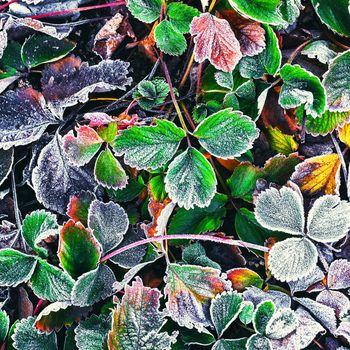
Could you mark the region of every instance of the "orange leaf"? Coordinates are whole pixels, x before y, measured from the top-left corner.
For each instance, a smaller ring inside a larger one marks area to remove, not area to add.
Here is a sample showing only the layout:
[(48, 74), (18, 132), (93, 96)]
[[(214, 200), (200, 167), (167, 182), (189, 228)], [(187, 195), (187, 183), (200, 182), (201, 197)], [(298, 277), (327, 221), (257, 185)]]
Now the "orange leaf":
[(341, 142), (342, 142), (347, 145), (346, 146), (350, 147), (350, 123), (343, 123), (345, 124), (338, 128), (338, 135)]

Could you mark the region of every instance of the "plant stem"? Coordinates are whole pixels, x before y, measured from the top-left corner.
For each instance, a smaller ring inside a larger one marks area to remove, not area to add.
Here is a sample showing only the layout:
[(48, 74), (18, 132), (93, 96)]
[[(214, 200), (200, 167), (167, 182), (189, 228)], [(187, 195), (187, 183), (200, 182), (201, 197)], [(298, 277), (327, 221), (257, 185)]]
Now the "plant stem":
[(254, 244), (228, 238), (225, 238), (208, 235), (188, 234), (172, 234), (174, 235), (161, 236), (157, 236), (144, 239), (130, 244), (115, 250), (109, 253), (102, 258), (99, 262), (104, 262), (113, 257), (124, 252), (142, 245), (149, 244), (147, 243), (161, 242), (165, 240), (172, 240), (181, 239), (194, 240), (209, 241), (224, 244), (238, 246), (243, 247), (248, 249), (252, 249), (259, 250), (264, 252), (268, 252), (269, 248)]
[(189, 74), (194, 61), (194, 53), (192, 53), (192, 54), (189, 61), (184, 74), (179, 84), (179, 89), (182, 89), (187, 79)]
[(9, 1), (5, 4), (0, 6), (0, 11), (6, 8), (13, 3), (17, 2), (19, 0), (11, 0)]

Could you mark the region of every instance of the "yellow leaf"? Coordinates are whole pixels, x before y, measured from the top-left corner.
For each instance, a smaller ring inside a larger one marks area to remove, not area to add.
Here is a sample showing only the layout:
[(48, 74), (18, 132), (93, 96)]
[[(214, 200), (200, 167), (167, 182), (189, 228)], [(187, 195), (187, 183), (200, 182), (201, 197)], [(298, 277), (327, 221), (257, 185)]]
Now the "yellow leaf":
[(287, 135), (282, 133), (279, 129), (275, 128), (269, 127), (267, 133), (268, 131), (268, 138), (270, 143), (270, 147), (275, 151), (282, 154), (287, 155), (296, 151), (298, 147), (298, 145), (291, 135)]
[(347, 145), (349, 148), (350, 146), (350, 123), (345, 123), (340, 127), (338, 129), (338, 134), (340, 141)]
[(340, 178), (340, 161), (337, 154), (328, 154), (310, 158), (297, 165), (295, 172), (292, 175), (291, 180), (298, 185), (303, 193), (310, 196), (314, 195), (335, 194), (339, 194)]

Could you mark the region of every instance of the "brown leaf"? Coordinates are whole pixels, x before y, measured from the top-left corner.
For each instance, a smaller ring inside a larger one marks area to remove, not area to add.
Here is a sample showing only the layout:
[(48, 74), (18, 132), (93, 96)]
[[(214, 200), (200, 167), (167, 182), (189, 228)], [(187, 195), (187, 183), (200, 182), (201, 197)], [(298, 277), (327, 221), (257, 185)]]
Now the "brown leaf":
[(190, 31), (191, 35), (195, 36), (194, 41), (195, 45), (194, 50), (195, 56), (195, 60), (200, 63), (207, 59), (218, 69), (227, 72), (231, 72), (235, 67), (241, 58), (242, 56), (239, 43), (227, 20), (218, 18), (208, 13), (203, 13), (200, 17), (196, 17), (192, 20)]

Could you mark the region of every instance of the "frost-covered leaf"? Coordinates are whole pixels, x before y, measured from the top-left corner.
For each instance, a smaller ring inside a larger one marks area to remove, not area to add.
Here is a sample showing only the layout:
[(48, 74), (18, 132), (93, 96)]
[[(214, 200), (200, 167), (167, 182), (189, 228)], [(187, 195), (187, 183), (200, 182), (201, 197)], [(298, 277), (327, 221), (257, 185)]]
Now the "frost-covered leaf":
[(13, 345), (14, 349), (21, 350), (25, 349), (32, 350), (58, 350), (56, 333), (52, 333), (48, 335), (44, 333), (39, 333), (37, 329), (34, 326), (35, 321), (35, 317), (28, 317), (30, 318), (20, 320), (15, 326), (15, 329), (12, 338), (14, 340)]
[(196, 206), (201, 208), (209, 206), (210, 203), (215, 194), (216, 186), (217, 182), (213, 168), (203, 154), (194, 148), (189, 146), (187, 150), (179, 155), (170, 163), (167, 174), (165, 178), (165, 189), (172, 201), (185, 209), (190, 209)]
[(223, 339), (219, 340), (213, 345), (212, 350), (246, 350), (246, 348), (247, 338), (242, 338), (238, 339)]
[(79, 221), (86, 227), (87, 227), (88, 215), (88, 211), (91, 204), (96, 198), (96, 197), (93, 192), (87, 191), (81, 191), (71, 196), (69, 204), (67, 210), (67, 215), (76, 222)]
[(89, 306), (95, 304), (101, 300), (105, 299), (113, 294), (113, 285), (116, 280), (113, 271), (109, 267), (104, 264), (100, 263), (98, 267), (94, 270), (88, 272), (80, 276), (76, 282), (73, 288), (72, 295), (72, 301), (74, 305), (83, 306)]
[(168, 299), (166, 306), (173, 320), (181, 326), (192, 328), (194, 327), (200, 330), (204, 327), (212, 324), (210, 320), (209, 311), (210, 303), (216, 295), (230, 289), (224, 278), (220, 276), (220, 270), (208, 267), (203, 267), (191, 265), (186, 265), (170, 264), (167, 269), (166, 284), (164, 292)]
[(248, 117), (239, 112), (234, 111), (231, 109), (225, 109), (213, 114), (202, 121), (197, 127), (193, 134), (198, 138), (200, 144), (208, 151), (215, 156), (225, 159), (229, 159), (236, 158), (252, 148), (254, 140), (258, 137), (259, 133), (254, 122)]
[(326, 93), (325, 89), (322, 85), (319, 78), (298, 65), (285, 64), (281, 69), (280, 73), (283, 83), (279, 98), (279, 103), (283, 108), (288, 109), (294, 108), (305, 104), (305, 110), (307, 114), (314, 118), (319, 116), (325, 112), (326, 104)]
[(43, 34), (35, 34), (26, 40), (22, 46), (21, 51), (21, 57), (23, 62), (27, 67), (32, 68), (40, 65), (45, 63), (57, 61), (65, 56), (74, 49), (76, 45), (72, 42), (66, 39), (59, 40), (59, 39)]
[(322, 281), (325, 276), (322, 270), (317, 266), (308, 274), (308, 275), (295, 281), (288, 282), (290, 289), (292, 293), (293, 294), (300, 291), (305, 291), (306, 289), (312, 285), (317, 282)]
[(128, 216), (122, 207), (116, 203), (112, 202), (104, 203), (95, 199), (89, 208), (88, 221), (89, 228), (93, 230), (94, 235), (102, 246), (104, 254), (118, 245), (122, 242), (124, 236), (128, 229), (129, 223)]
[(127, 2), (127, 6), (132, 15), (138, 19), (143, 22), (149, 23), (153, 22), (160, 16), (161, 6), (161, 0), (128, 0)]
[(263, 51), (260, 53), (251, 57), (243, 57), (239, 64), (239, 71), (242, 76), (243, 77), (251, 79), (261, 78), (266, 73), (273, 76), (276, 74), (279, 69), (281, 64), (282, 56), (279, 46), (278, 38), (271, 27), (267, 25), (261, 25), (265, 32), (266, 45)]
[(249, 287), (245, 292), (244, 290), (243, 294), (245, 301), (249, 301), (253, 303), (256, 308), (261, 302), (265, 301), (269, 301), (267, 300), (273, 301), (273, 302), (277, 308), (290, 308), (291, 306), (291, 298), (286, 294), (282, 292), (273, 290), (269, 290), (265, 292), (258, 288), (254, 287)]
[(242, 309), (243, 305), (243, 296), (235, 292), (230, 291), (219, 294), (212, 300), (210, 308), (210, 316), (219, 337), (221, 337), (225, 331), (238, 316)]
[(314, 244), (307, 238), (289, 238), (283, 241), (277, 242), (271, 249), (268, 258), (268, 265), (271, 272), (275, 278), (283, 282), (295, 281), (308, 275), (316, 266), (318, 258), (317, 250)]
[(239, 315), (239, 318), (241, 322), (245, 325), (246, 325), (252, 322), (254, 314), (254, 304), (250, 301), (244, 301), (243, 304), (242, 309)]
[(146, 168), (156, 169), (168, 162), (173, 157), (177, 150), (180, 142), (186, 135), (184, 131), (176, 126), (175, 124), (166, 120), (157, 120), (157, 124), (154, 126), (132, 127), (123, 131), (116, 139), (114, 145), (114, 149), (117, 155), (125, 154), (124, 160), (126, 164), (139, 169), (148, 169)]
[(304, 195), (313, 196), (327, 194), (327, 195), (334, 194), (339, 194), (340, 180), (340, 160), (338, 155), (332, 153), (309, 158), (303, 161), (303, 162), (296, 166), (295, 171), (291, 176), (291, 180), (298, 185)]
[(73, 106), (79, 102), (83, 103), (88, 101), (89, 93), (96, 91), (109, 91), (117, 89), (125, 90), (127, 85), (131, 83), (132, 79), (127, 77), (129, 64), (119, 60), (103, 60), (98, 65), (90, 66), (86, 63), (82, 63), (80, 58), (71, 55), (57, 62), (46, 65), (42, 73), (41, 83), (43, 88), (43, 94), (51, 109), (56, 111), (57, 114), (62, 115), (65, 107)]
[(62, 136), (56, 135), (52, 141), (43, 148), (38, 158), (37, 165), (34, 169), (32, 175), (32, 182), (37, 198), (45, 207), (63, 214), (65, 213), (70, 197), (82, 190), (93, 189), (96, 184), (91, 170), (85, 167), (76, 167), (70, 163), (64, 153), (62, 145)]
[(182, 3), (174, 2), (167, 5), (167, 15), (172, 25), (175, 30), (181, 33), (188, 33), (190, 30), (190, 25), (193, 18), (200, 15), (200, 11), (195, 8)]
[[(340, 323), (337, 329), (334, 334), (337, 337), (344, 337), (349, 343), (350, 337), (350, 322), (345, 319), (344, 321), (340, 322)], [(340, 347), (336, 349), (339, 350), (347, 350), (349, 349), (344, 347)]]
[(74, 281), (69, 275), (60, 269), (46, 262), (45, 260), (39, 258), (33, 274), (30, 280), (29, 284), (38, 298), (44, 299), (52, 302), (61, 301), (69, 301), (71, 298), (71, 293)]
[(286, 308), (281, 308), (277, 310), (269, 321), (266, 327), (266, 335), (271, 339), (281, 339), (285, 337), (296, 329), (298, 325), (298, 319), (297, 315), (293, 310)]
[(71, 163), (77, 166), (82, 166), (88, 163), (92, 159), (99, 149), (103, 141), (99, 136), (95, 130), (88, 126), (84, 125), (78, 125), (76, 128), (77, 137), (76, 135), (75, 137), (73, 131), (71, 131), (63, 137), (63, 148), (65, 152), (67, 157)]
[(328, 271), (327, 282), (328, 287), (334, 290), (341, 289), (345, 289), (350, 287), (350, 263), (348, 260), (344, 259), (339, 259), (334, 261), (333, 261), (330, 266)]
[(265, 334), (267, 325), (272, 318), (275, 312), (276, 308), (274, 304), (270, 299), (259, 304), (254, 312), (253, 321), (254, 328), (258, 334)]
[(350, 307), (350, 301), (348, 297), (344, 294), (338, 291), (328, 290), (327, 289), (322, 291), (317, 295), (316, 300), (318, 302), (324, 305), (331, 307), (335, 312), (337, 317), (340, 318), (347, 314), (348, 311)]
[(5, 311), (4, 310), (0, 310), (0, 344), (5, 342), (6, 337), (9, 329), (10, 321), (9, 317)]
[(257, 334), (253, 334), (248, 340), (246, 345), (246, 349), (249, 350), (272, 350), (272, 345), (269, 339), (264, 336)]
[(254, 286), (258, 288), (261, 288), (263, 284), (263, 281), (261, 277), (254, 271), (247, 268), (234, 268), (226, 272), (228, 278), (231, 282), (234, 290), (238, 290), (240, 292), (247, 288), (247, 287)]
[(80, 222), (75, 223), (73, 220), (70, 220), (64, 224), (60, 231), (58, 252), (57, 254), (60, 260), (60, 264), (67, 273), (74, 279), (76, 279), (83, 274), (96, 268), (101, 256), (101, 247), (90, 229), (86, 229)]
[(270, 230), (286, 232), (295, 235), (302, 235), (304, 231), (305, 221), (304, 215), (303, 200), (297, 192), (288, 187), (283, 187), (279, 190), (274, 188), (270, 188), (260, 194), (257, 199), (255, 205), (255, 216), (258, 222), (264, 227)]
[(250, 0), (229, 0), (230, 5), (244, 15), (250, 18), (258, 21), (264, 23), (276, 25), (285, 25), (285, 22), (278, 8), (281, 2), (280, 0), (268, 0), (270, 1), (262, 0), (255, 0), (253, 5)]
[(283, 25), (283, 28), (288, 27), (288, 25), (295, 23), (300, 14), (300, 10), (304, 9), (301, 3), (301, 0), (282, 0), (280, 5), (279, 10), (283, 18), (287, 23), (288, 24)]
[(338, 53), (334, 50), (338, 50), (336, 45), (324, 40), (316, 40), (318, 41), (314, 41), (309, 44), (305, 46), (301, 52), (301, 54), (305, 55), (310, 58), (316, 59), (320, 62), (324, 64), (327, 64), (336, 57)]
[(327, 102), (329, 110), (333, 112), (348, 112), (350, 109), (350, 97), (349, 86), (350, 82), (349, 77), (346, 72), (350, 69), (350, 51), (347, 51), (342, 54), (337, 56), (334, 60), (332, 60), (329, 66), (329, 69), (324, 76), (323, 83), (326, 90), (327, 98)]
[(0, 96), (0, 148), (6, 150), (14, 146), (26, 145), (39, 139), (49, 125), (58, 123), (57, 119), (48, 109), (45, 101), (41, 93), (29, 87), (8, 91)]
[(119, 189), (123, 188), (127, 185), (128, 179), (124, 169), (119, 162), (114, 156), (110, 149), (108, 148), (100, 153), (96, 161), (94, 170), (95, 176), (96, 181), (103, 186), (107, 188)]
[(110, 315), (102, 315), (98, 316), (94, 314), (92, 316), (85, 320), (79, 323), (79, 325), (74, 329), (75, 335), (76, 345), (79, 350), (100, 350), (106, 347), (108, 333), (111, 328), (111, 319)]
[(199, 17), (195, 17), (191, 24), (190, 32), (194, 39), (195, 46), (194, 50), (195, 56), (195, 60), (200, 63), (207, 59), (216, 68), (226, 72), (231, 72), (235, 67), (241, 58), (242, 56), (239, 43), (227, 20), (218, 18), (208, 13), (204, 13)]
[(0, 185), (2, 185), (7, 178), (12, 168), (13, 163), (14, 159), (14, 150), (12, 149), (6, 150), (0, 149)]
[(326, 195), (319, 198), (315, 201), (309, 213), (307, 223), (308, 236), (318, 242), (335, 242), (346, 236), (350, 227), (350, 203), (346, 201), (341, 201), (339, 196)]
[(48, 256), (47, 249), (40, 247), (40, 243), (46, 238), (52, 235), (56, 235), (58, 232), (58, 228), (57, 219), (55, 215), (51, 213), (47, 212), (43, 210), (37, 210), (27, 215), (24, 219), (22, 225), (22, 234), (27, 244), (35, 251), (40, 255), (46, 257)]
[(111, 350), (137, 350), (160, 349), (169, 350), (171, 346), (176, 340), (176, 334), (170, 335), (165, 332), (160, 332), (161, 327), (165, 324), (164, 317), (159, 310), (160, 303), (159, 301), (161, 294), (158, 289), (144, 287), (141, 279), (138, 276), (131, 286), (127, 286), (121, 302), (113, 312), (113, 317), (112, 328), (108, 335), (108, 348)]
[[(182, 252), (182, 260), (187, 264), (200, 265), (198, 266), (217, 268), (215, 269), (219, 269), (221, 268), (219, 264), (213, 261), (209, 258), (207, 257), (206, 252), (204, 248), (199, 242), (196, 242), (187, 246), (186, 246)], [(190, 231), (182, 231), (185, 232), (192, 232)]]
[(0, 249), (0, 286), (10, 286), (14, 287), (23, 282), (27, 282), (31, 277), (33, 273), (36, 266), (37, 262), (34, 256), (30, 256), (13, 249)]
[(175, 29), (170, 21), (166, 20), (162, 20), (157, 26), (154, 32), (154, 36), (157, 44), (157, 47), (163, 52), (170, 55), (176, 55), (174, 56), (181, 55), (186, 50), (187, 44), (184, 35), (176, 30)]

